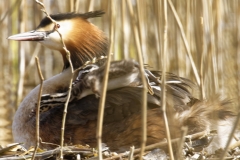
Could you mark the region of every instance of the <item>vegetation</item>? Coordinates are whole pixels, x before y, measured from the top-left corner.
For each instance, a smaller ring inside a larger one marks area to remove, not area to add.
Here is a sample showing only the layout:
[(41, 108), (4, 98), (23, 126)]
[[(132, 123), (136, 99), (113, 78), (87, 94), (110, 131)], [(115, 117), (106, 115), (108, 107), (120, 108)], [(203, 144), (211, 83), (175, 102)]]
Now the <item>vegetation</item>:
[[(239, 44), (240, 36), (240, 2), (237, 0), (228, 1), (220, 0), (216, 1), (204, 0), (200, 1), (186, 0), (172, 0), (172, 7), (170, 6), (171, 0), (168, 1), (167, 8), (167, 41), (164, 41), (164, 28), (165, 24), (164, 13), (164, 1), (152, 0), (131, 0), (135, 15), (135, 19), (131, 18), (125, 1), (119, 1), (115, 0), (113, 5), (115, 8), (114, 33), (115, 37), (114, 42), (114, 53), (113, 60), (128, 58), (137, 58), (136, 47), (133, 32), (132, 25), (137, 24), (143, 55), (144, 63), (153, 69), (157, 69), (162, 70), (162, 64), (165, 63), (167, 72), (172, 72), (180, 76), (193, 80), (196, 84), (200, 84), (199, 91), (193, 90), (194, 94), (200, 99), (209, 98), (219, 94), (232, 100), (235, 108), (239, 107), (240, 93), (240, 74), (240, 48)], [(25, 42), (16, 42), (7, 40), (7, 37), (16, 33), (34, 30), (44, 15), (40, 10), (38, 5), (32, 0), (2, 0), (0, 6), (0, 44), (0, 130), (0, 142), (2, 146), (12, 142), (11, 129), (11, 122), (18, 105), (30, 90), (40, 83), (34, 58), (38, 56), (40, 61), (44, 78), (46, 79), (62, 71), (62, 63), (61, 54), (43, 47), (39, 43)], [(68, 12), (85, 12), (93, 10), (102, 10), (107, 13), (101, 18), (90, 19), (93, 23), (103, 30), (109, 36), (110, 24), (110, 4), (108, 0), (97, 1), (91, 0), (43, 0), (47, 10), (51, 13)], [(165, 61), (162, 60), (164, 42), (167, 44)], [(197, 72), (194, 73), (193, 64), (195, 64)], [(199, 76), (200, 82), (195, 78)], [(178, 23), (176, 17), (180, 18)], [(191, 54), (192, 59), (188, 58)]]

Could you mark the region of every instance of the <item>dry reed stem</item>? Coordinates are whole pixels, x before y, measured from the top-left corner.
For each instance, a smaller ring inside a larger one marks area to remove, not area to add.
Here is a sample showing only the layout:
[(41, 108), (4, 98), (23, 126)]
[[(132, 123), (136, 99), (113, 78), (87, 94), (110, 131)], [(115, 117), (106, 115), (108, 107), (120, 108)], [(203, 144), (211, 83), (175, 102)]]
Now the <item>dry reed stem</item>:
[(131, 148), (130, 146), (130, 152), (129, 153), (128, 160), (133, 160), (133, 156), (135, 148), (133, 145)]
[[(168, 29), (168, 25), (167, 8), (167, 1), (165, 0), (163, 2), (163, 7), (164, 13), (163, 11), (164, 17), (164, 26), (163, 43), (163, 51), (161, 59), (162, 59), (162, 70), (161, 83), (162, 81), (160, 88), (161, 86), (161, 107), (163, 112), (163, 116), (165, 127), (167, 137), (168, 147), (170, 158), (172, 160), (174, 160), (173, 152), (172, 147), (170, 131), (169, 127), (168, 122), (166, 111), (166, 87), (165, 83), (166, 79), (165, 75), (166, 73), (166, 59), (167, 51), (168, 37), (167, 33)], [(172, 107), (171, 105), (170, 107)]]
[(80, 0), (76, 0), (75, 3), (75, 11), (78, 12), (79, 8), (79, 6)]
[[(61, 146), (60, 159), (63, 159), (63, 152), (64, 138), (65, 128), (65, 124), (67, 112), (68, 105), (70, 98), (72, 89), (73, 75), (74, 75), (73, 72), (74, 74), (73, 68), (70, 57), (70, 53), (67, 49), (65, 45), (65, 43), (63, 48), (67, 54), (66, 55), (67, 58), (69, 62), (71, 69), (71, 76), (72, 74), (69, 84), (69, 88), (68, 92), (67, 99), (64, 105), (64, 111), (62, 120), (61, 135), (61, 144), (60, 144)], [(61, 38), (61, 39), (63, 43), (62, 36)], [(59, 35), (62, 35), (59, 33), (58, 31)]]
[(198, 85), (200, 86), (200, 78), (195, 64), (193, 60), (192, 56), (188, 42), (186, 38), (186, 36), (184, 32), (182, 24), (176, 11), (173, 5), (171, 0), (168, 0), (169, 5), (172, 11), (177, 22), (178, 26), (180, 30), (181, 35), (183, 39), (183, 40), (187, 53), (188, 56), (193, 70), (195, 77), (196, 80)]
[(41, 136), (39, 139), (41, 144), (50, 145), (57, 147), (60, 147), (60, 145), (48, 142), (46, 142), (42, 141)]
[(40, 103), (42, 94), (42, 90), (43, 86), (44, 78), (42, 74), (40, 65), (39, 60), (39, 58), (37, 57), (35, 57), (35, 60), (39, 76), (40, 82), (39, 92), (38, 97), (37, 105), (36, 114), (36, 145), (32, 156), (32, 160), (36, 159), (35, 158), (35, 155), (37, 150), (39, 146), (39, 142), (40, 136), (39, 131), (40, 125), (39, 127), (40, 112), (39, 114), (40, 110)]
[(142, 109), (141, 113), (142, 113), (141, 117), (142, 121), (142, 130), (141, 147), (140, 160), (142, 160), (142, 156), (144, 152), (146, 143), (147, 131), (146, 132), (147, 118), (147, 85), (145, 77), (143, 60), (142, 51), (139, 40), (138, 29), (135, 21), (136, 21), (134, 17), (133, 8), (132, 3), (131, 5), (130, 0), (126, 0), (131, 19), (134, 35), (135, 43), (137, 50), (137, 56), (139, 64), (141, 78), (143, 86), (142, 93)]
[[(214, 42), (215, 42), (213, 26), (212, 21), (212, 16), (208, 16), (211, 15), (212, 15), (211, 10), (209, 5), (209, 1), (203, 0), (202, 0), (203, 12), (203, 28), (204, 34), (203, 39), (204, 43), (203, 46), (204, 56), (208, 54), (210, 55), (211, 61), (211, 67), (210, 67), (213, 74), (212, 79), (213, 77), (213, 81), (210, 82), (213, 82), (214, 89), (212, 90), (214, 91), (213, 94), (218, 93), (219, 88), (217, 70), (216, 54), (216, 50)], [(211, 40), (208, 40), (209, 39)], [(209, 46), (211, 47), (208, 47)]]
[[(239, 14), (240, 16), (240, 12), (238, 9), (237, 25), (237, 38), (238, 42), (237, 49), (237, 73), (239, 73), (240, 73), (240, 19)], [(238, 80), (237, 82), (238, 96), (237, 94), (238, 98), (238, 105), (240, 105), (240, 80), (239, 82), (240, 78), (240, 75), (238, 74), (237, 74), (236, 79)], [(237, 147), (240, 146), (240, 143), (239, 138), (234, 135), (234, 139), (239, 142), (235, 142), (237, 143), (231, 145), (229, 148), (232, 150)], [(237, 2), (236, 6), (237, 5), (239, 8), (240, 6), (240, 2)], [(237, 107), (239, 108), (239, 106)], [(239, 109), (237, 110), (239, 111)]]
[[(200, 85), (201, 95), (201, 99), (205, 99), (206, 97), (205, 91), (204, 78), (204, 73), (203, 75), (204, 71), (203, 73), (204, 69), (204, 60), (206, 53), (207, 47), (206, 49), (207, 44), (206, 46), (206, 41), (204, 37), (203, 36), (202, 51), (201, 57), (200, 70), (200, 78), (201, 82)], [(201, 17), (201, 26), (202, 32), (204, 31), (203, 22), (203, 17)]]
[[(161, 1), (157, 1), (156, 10), (157, 20), (156, 19), (157, 23), (157, 27), (156, 29), (158, 33), (157, 35), (156, 42), (157, 40), (157, 45), (160, 46), (162, 46), (161, 42), (162, 42), (162, 31), (161, 33), (162, 29), (162, 16), (161, 18), (162, 13), (158, 12), (157, 12), (158, 10), (162, 10), (162, 3), (159, 2)], [(159, 47), (159, 49), (157, 53), (158, 57), (158, 70), (161, 70), (161, 67), (160, 67), (162, 63), (161, 55), (162, 53), (162, 47), (161, 48)]]
[[(218, 71), (217, 62), (216, 51), (216, 47), (214, 42), (216, 41), (215, 39), (214, 32), (214, 28), (213, 19), (210, 19), (209, 21), (210, 25), (209, 23), (210, 32), (211, 48), (211, 52), (212, 66), (213, 74), (212, 78), (213, 76), (214, 88), (214, 93), (211, 94), (213, 94), (218, 93), (219, 89), (218, 73), (217, 75)], [(208, 9), (210, 13), (210, 15), (214, 14), (212, 13), (212, 9), (209, 4), (208, 7)], [(210, 1), (206, 1), (209, 3), (210, 3)], [(209, 17), (212, 18), (212, 16)]]
[(121, 40), (122, 46), (122, 54), (124, 59), (128, 59), (129, 57), (129, 52), (126, 52), (125, 48), (127, 47), (126, 40), (127, 42), (126, 33), (126, 26), (125, 28), (126, 22), (126, 16), (125, 18), (126, 10), (126, 2), (127, 1), (123, 0), (121, 2), (121, 23), (122, 21), (121, 25), (122, 41)]
[(52, 19), (48, 13), (47, 12), (45, 7), (43, 3), (42, 3), (37, 0), (34, 1), (42, 7), (41, 11), (45, 13), (48, 18), (55, 24), (54, 30), (57, 31), (60, 37), (63, 47), (63, 48), (66, 53), (66, 57), (69, 62), (69, 63), (71, 70), (72, 76), (71, 76), (69, 84), (69, 88), (68, 92), (67, 99), (64, 105), (64, 111), (62, 120), (61, 133), (61, 144), (60, 144), (61, 146), (60, 159), (63, 160), (63, 152), (64, 138), (65, 128), (65, 124), (67, 112), (68, 104), (70, 99), (72, 88), (73, 77), (74, 73), (72, 64), (70, 56), (71, 56), (70, 53), (66, 47), (66, 46), (63, 40), (62, 35), (58, 30), (58, 25), (56, 21)]
[(76, 0), (69, 0), (70, 2), (70, 11), (73, 12), (74, 10), (74, 5), (75, 7), (74, 1)]
[(71, 12), (77, 12), (79, 8), (79, 0), (71, 0), (70, 4)]
[(89, 0), (88, 11), (92, 11), (94, 7), (94, 1), (93, 0)]
[(184, 145), (185, 139), (188, 129), (188, 127), (185, 127), (185, 126), (181, 128), (183, 132), (182, 135), (183, 136), (179, 139), (178, 150), (178, 157), (181, 157), (178, 159), (183, 159), (181, 155), (182, 155), (182, 150)]
[(103, 81), (101, 95), (99, 105), (98, 115), (97, 124), (96, 136), (98, 147), (98, 154), (99, 160), (102, 160), (102, 137), (103, 119), (105, 106), (105, 102), (106, 98), (107, 88), (109, 73), (110, 63), (112, 55), (112, 53), (111, 53), (113, 49), (114, 40), (115, 18), (115, 6), (114, 2), (110, 1), (110, 7), (111, 5), (110, 12), (111, 17), (110, 20), (110, 46), (109, 48), (107, 62), (105, 67)]
[[(25, 50), (23, 49), (23, 45), (21, 44), (20, 43), (19, 48), (18, 54), (19, 54), (21, 58), (19, 60), (19, 67), (18, 72), (19, 70), (18, 74), (19, 76), (18, 80), (17, 89), (16, 106), (17, 106), (20, 104), (22, 97), (22, 96), (24, 89), (24, 82), (25, 78), (24, 80), (25, 70)], [(20, 9), (20, 14), (21, 18), (20, 27), (19, 31), (22, 32), (26, 31), (25, 30), (25, 23), (23, 23), (27, 20), (26, 15), (26, 13), (21, 10)], [(25, 1), (22, 1), (20, 5), (21, 8), (25, 8), (25, 3), (26, 5)]]
[(138, 23), (139, 33), (138, 31), (139, 35), (140, 41), (142, 52), (143, 60), (146, 62), (148, 62), (147, 49), (146, 36), (145, 27), (146, 29), (144, 21), (145, 16), (145, 12), (146, 8), (145, 7), (146, 3), (145, 0), (137, 0), (136, 7), (137, 5), (137, 13), (138, 21), (137, 25)]
[[(238, 26), (237, 31), (237, 43), (238, 41), (237, 48), (237, 73), (240, 73), (240, 10), (238, 10), (237, 22), (237, 28)], [(237, 82), (238, 92), (238, 96), (239, 106), (240, 104), (240, 74), (237, 74), (237, 78), (238, 82), (237, 80), (238, 84)], [(240, 8), (240, 3), (238, 0), (237, 3), (238, 9)]]
[(218, 66), (217, 65), (218, 69), (218, 72), (222, 73), (220, 74), (222, 75), (218, 76), (219, 80), (219, 89), (222, 95), (224, 93), (223, 86), (223, 74), (224, 76), (223, 71), (223, 47), (224, 45), (222, 39), (224, 38), (223, 35), (223, 27), (222, 29), (221, 25), (223, 22), (223, 14), (221, 12), (222, 8), (223, 10), (222, 1), (218, 1), (218, 3), (216, 3), (217, 7), (216, 6), (217, 12), (217, 19), (216, 23), (218, 23), (214, 26), (216, 26), (217, 34), (217, 44)]

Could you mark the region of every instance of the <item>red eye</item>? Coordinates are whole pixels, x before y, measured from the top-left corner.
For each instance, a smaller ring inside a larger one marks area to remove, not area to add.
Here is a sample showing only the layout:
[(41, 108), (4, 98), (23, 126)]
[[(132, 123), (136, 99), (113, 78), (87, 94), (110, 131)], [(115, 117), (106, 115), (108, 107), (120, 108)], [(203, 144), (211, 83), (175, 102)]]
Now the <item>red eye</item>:
[(58, 24), (55, 26), (58, 28), (60, 28), (60, 25)]

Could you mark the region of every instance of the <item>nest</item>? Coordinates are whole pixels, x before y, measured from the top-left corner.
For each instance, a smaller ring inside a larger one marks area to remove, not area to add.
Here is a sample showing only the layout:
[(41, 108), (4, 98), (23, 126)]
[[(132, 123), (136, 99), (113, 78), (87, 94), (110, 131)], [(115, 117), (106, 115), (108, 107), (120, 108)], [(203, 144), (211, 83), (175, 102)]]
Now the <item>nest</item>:
[[(186, 136), (181, 138), (172, 139), (172, 144), (174, 152), (174, 157), (181, 157), (181, 159), (221, 159), (224, 155), (224, 159), (236, 159), (240, 158), (240, 151), (239, 147), (240, 145), (239, 141), (238, 141), (232, 145), (230, 145), (226, 151), (222, 148), (218, 148), (217, 150), (213, 150), (209, 149), (209, 146), (212, 145), (214, 137), (217, 136), (217, 132), (213, 131), (209, 132), (204, 131), (195, 134)], [(0, 152), (0, 160), (5, 159), (13, 160), (32, 159), (43, 160), (60, 159), (61, 148), (57, 147), (51, 150), (35, 149), (37, 147), (31, 147), (27, 150), (19, 142), (14, 144), (10, 144), (6, 147), (1, 147)], [(87, 145), (86, 146), (80, 145), (69, 145), (62, 148), (63, 155), (63, 159), (75, 159), (80, 160), (84, 159), (93, 160), (97, 160), (99, 157), (98, 150)], [(170, 159), (168, 152), (168, 144), (166, 140), (162, 140), (164, 141), (146, 146), (145, 151), (142, 156), (143, 160), (149, 160)], [(136, 149), (132, 146), (129, 151), (126, 151), (122, 153), (111, 152), (111, 150), (103, 143), (102, 155), (104, 160), (123, 159), (121, 160), (133, 159), (135, 160), (140, 159), (140, 148)]]

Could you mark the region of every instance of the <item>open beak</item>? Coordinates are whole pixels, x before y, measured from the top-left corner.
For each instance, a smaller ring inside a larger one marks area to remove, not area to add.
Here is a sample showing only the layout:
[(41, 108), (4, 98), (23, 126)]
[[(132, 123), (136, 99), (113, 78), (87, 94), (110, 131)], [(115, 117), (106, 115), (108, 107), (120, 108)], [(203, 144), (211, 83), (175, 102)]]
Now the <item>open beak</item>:
[(14, 35), (13, 35), (9, 37), (7, 38), (11, 40), (22, 41), (43, 41), (46, 37), (46, 32), (40, 31), (31, 31), (29, 32), (22, 33)]

